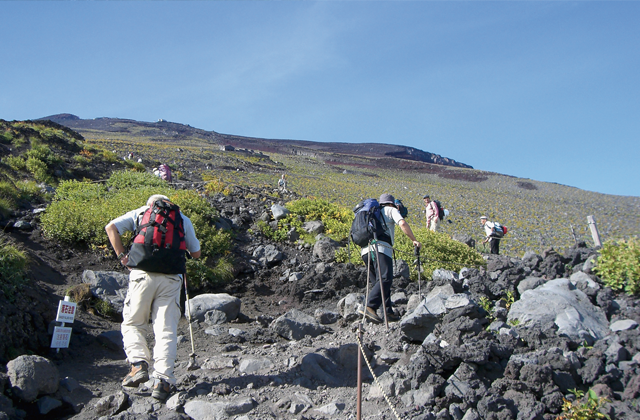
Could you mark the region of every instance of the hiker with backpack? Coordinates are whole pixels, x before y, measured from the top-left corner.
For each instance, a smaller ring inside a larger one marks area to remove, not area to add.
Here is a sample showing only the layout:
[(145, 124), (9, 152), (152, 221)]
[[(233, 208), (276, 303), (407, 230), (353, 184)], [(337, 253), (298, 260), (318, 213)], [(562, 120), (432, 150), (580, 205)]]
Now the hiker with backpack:
[(485, 231), (486, 237), (482, 243), (485, 244), (490, 241), (490, 250), (491, 254), (499, 255), (499, 249), (500, 241), (504, 234), (506, 228), (501, 225), (497, 222), (488, 221), (487, 216), (481, 216), (480, 221), (483, 226)]
[[(380, 207), (378, 212), (383, 232), (378, 236), (375, 245), (362, 246), (361, 256), (365, 264), (369, 269), (369, 277), (374, 279), (372, 288), (368, 296), (365, 310), (360, 313), (364, 315), (370, 320), (379, 324), (383, 320), (378, 316), (377, 311), (382, 306), (382, 299), (384, 295), (384, 305), (388, 321), (396, 321), (400, 318), (393, 312), (391, 303), (390, 294), (393, 277), (393, 249), (395, 229), (395, 225), (399, 226), (403, 233), (411, 239), (415, 247), (422, 246), (415, 237), (409, 225), (401, 215), (395, 203), (394, 196), (386, 193), (381, 195), (378, 203), (373, 204)], [(377, 254), (373, 247), (377, 246)], [(375, 209), (369, 213), (375, 214)], [(379, 265), (380, 277), (377, 271)], [(378, 263), (374, 259), (378, 257)], [(381, 282), (383, 287), (381, 291)]]
[[(129, 212), (109, 222), (105, 227), (108, 237), (120, 263), (130, 270), (128, 289), (123, 310), (123, 320), (121, 326), (124, 348), (131, 369), (122, 382), (122, 386), (135, 387), (149, 380), (149, 367), (151, 356), (146, 338), (150, 319), (152, 323), (155, 339), (153, 354), (154, 364), (152, 397), (162, 401), (167, 399), (176, 383), (174, 368), (177, 351), (177, 327), (181, 315), (180, 296), (183, 276), (186, 272), (186, 252), (194, 259), (201, 256), (200, 244), (191, 221), (165, 195), (152, 195), (145, 206)], [(134, 233), (132, 246), (127, 254), (120, 235), (129, 231)]]
[(440, 209), (436, 201), (432, 201), (429, 195), (424, 195), (423, 200), (425, 205), (426, 225), (427, 229), (435, 232), (441, 219), (440, 214)]
[(285, 174), (282, 174), (281, 178), (278, 181), (278, 188), (281, 193), (286, 193), (288, 192), (286, 186), (287, 188), (287, 183)]

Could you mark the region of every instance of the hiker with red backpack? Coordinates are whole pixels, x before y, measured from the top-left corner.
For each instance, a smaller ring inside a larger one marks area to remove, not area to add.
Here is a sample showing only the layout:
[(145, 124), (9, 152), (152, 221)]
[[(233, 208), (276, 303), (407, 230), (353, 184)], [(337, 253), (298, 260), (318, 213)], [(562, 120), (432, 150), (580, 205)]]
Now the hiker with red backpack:
[(490, 250), (491, 254), (499, 255), (499, 249), (500, 241), (506, 232), (507, 230), (506, 226), (502, 226), (500, 223), (488, 221), (487, 216), (481, 216), (480, 220), (482, 225), (484, 228), (486, 236), (485, 240), (481, 243), (485, 244), (490, 241)]
[[(154, 364), (152, 397), (162, 401), (167, 399), (176, 383), (174, 368), (177, 351), (177, 327), (181, 315), (180, 304), (180, 294), (183, 276), (186, 271), (186, 252), (194, 259), (201, 256), (200, 244), (191, 221), (164, 195), (152, 195), (145, 206), (131, 211), (109, 222), (105, 228), (111, 244), (121, 264), (130, 270), (129, 284), (124, 306), (121, 328), (124, 347), (131, 369), (122, 382), (122, 386), (135, 387), (149, 380), (149, 366), (151, 357), (146, 338), (150, 318), (155, 337), (153, 353)], [(120, 235), (127, 231), (134, 232), (133, 244), (127, 254)]]
[[(372, 246), (362, 246), (361, 256), (365, 264), (369, 269), (369, 275), (374, 281), (368, 296), (366, 307), (362, 313), (371, 321), (378, 323), (384, 321), (377, 315), (377, 309), (382, 306), (382, 300), (384, 295), (384, 304), (388, 321), (396, 321), (400, 318), (393, 312), (391, 303), (390, 294), (393, 277), (393, 247), (396, 223), (405, 235), (411, 239), (414, 246), (419, 248), (421, 244), (416, 239), (409, 225), (400, 214), (393, 196), (385, 193), (381, 195), (379, 200), (376, 204), (380, 206), (380, 212), (381, 224), (384, 230), (383, 234), (378, 236), (375, 246), (377, 246), (377, 252), (373, 253)], [(373, 260), (379, 255), (378, 264)], [(378, 265), (380, 275), (378, 277)], [(381, 282), (383, 287), (381, 291)]]
[(431, 200), (429, 195), (424, 195), (423, 200), (425, 205), (426, 223), (426, 227), (430, 230), (434, 232), (436, 231), (440, 220), (439, 213), (440, 215), (440, 210), (436, 202)]

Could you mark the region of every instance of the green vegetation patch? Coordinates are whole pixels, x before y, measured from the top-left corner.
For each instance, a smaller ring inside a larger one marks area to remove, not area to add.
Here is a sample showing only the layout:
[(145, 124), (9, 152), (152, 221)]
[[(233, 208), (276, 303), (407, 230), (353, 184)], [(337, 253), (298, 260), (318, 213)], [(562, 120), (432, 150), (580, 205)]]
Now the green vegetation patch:
[[(114, 173), (104, 185), (97, 183), (75, 181), (64, 181), (60, 184), (53, 201), (41, 218), (42, 231), (47, 238), (72, 246), (84, 246), (106, 248), (110, 246), (104, 227), (109, 221), (129, 211), (146, 205), (147, 199), (154, 194), (163, 194), (180, 207), (182, 212), (191, 220), (201, 245), (202, 259), (188, 261), (189, 277), (196, 281), (199, 288), (231, 280), (233, 265), (229, 255), (231, 244), (231, 234), (215, 227), (215, 223), (218, 216), (217, 210), (195, 191), (189, 190), (174, 190), (168, 184), (152, 174), (128, 171), (119, 171)], [(128, 232), (122, 236), (125, 244), (131, 240), (132, 234)]]
[(605, 242), (599, 253), (597, 260), (597, 265), (594, 270), (607, 286), (616, 291), (624, 290), (629, 295), (635, 295), (640, 293), (640, 241), (636, 236), (628, 240), (612, 241)]
[(22, 286), (28, 282), (27, 273), (28, 260), (24, 251), (19, 248), (8, 236), (0, 233), (0, 289), (11, 302), (14, 299), (16, 294)]

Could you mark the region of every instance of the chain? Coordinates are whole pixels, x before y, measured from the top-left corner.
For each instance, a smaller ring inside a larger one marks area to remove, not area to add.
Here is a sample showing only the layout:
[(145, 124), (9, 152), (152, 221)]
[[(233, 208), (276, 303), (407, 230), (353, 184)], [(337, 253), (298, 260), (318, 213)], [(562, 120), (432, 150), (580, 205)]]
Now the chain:
[(360, 340), (359, 331), (356, 336), (359, 348), (364, 359), (376, 383), (380, 389), (387, 403), (397, 419), (400, 420), (401, 418), (389, 398), (384, 391), (382, 386), (374, 372), (372, 367), (369, 362), (368, 358), (367, 358), (361, 341)]

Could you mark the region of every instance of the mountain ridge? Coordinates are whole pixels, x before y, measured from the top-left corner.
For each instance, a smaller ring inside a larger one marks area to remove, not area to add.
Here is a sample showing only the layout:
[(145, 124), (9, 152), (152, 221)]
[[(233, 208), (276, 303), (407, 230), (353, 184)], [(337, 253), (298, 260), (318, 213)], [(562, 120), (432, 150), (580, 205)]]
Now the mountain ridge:
[(77, 131), (85, 137), (93, 130), (99, 131), (149, 136), (155, 141), (183, 139), (190, 137), (217, 144), (221, 147), (229, 147), (292, 155), (308, 155), (315, 156), (325, 154), (335, 154), (367, 157), (376, 159), (387, 158), (394, 158), (411, 161), (461, 168), (474, 169), (471, 166), (443, 156), (418, 149), (413, 147), (383, 143), (355, 143), (333, 142), (319, 142), (304, 140), (278, 139), (269, 139), (226, 134), (194, 128), (188, 125), (168, 121), (161, 119), (155, 122), (144, 122), (128, 119), (104, 117), (92, 119), (82, 119), (75, 115), (66, 113), (42, 117), (37, 120), (49, 120)]

